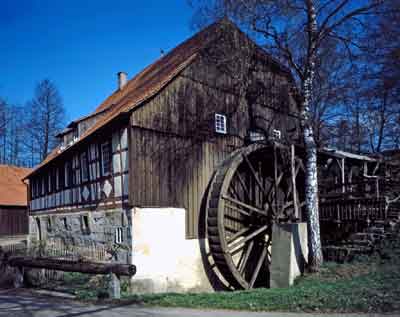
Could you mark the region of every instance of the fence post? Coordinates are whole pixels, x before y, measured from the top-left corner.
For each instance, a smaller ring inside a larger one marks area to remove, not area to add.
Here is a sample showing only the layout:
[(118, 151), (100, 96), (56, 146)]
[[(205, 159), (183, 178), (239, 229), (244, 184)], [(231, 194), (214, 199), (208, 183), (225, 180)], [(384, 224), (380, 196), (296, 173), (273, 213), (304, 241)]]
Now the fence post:
[(24, 286), (24, 272), (23, 267), (17, 267), (15, 271), (14, 283), (14, 288), (20, 288)]
[(113, 273), (110, 273), (109, 276), (109, 288), (108, 286), (110, 298), (115, 299), (120, 299), (121, 297), (120, 277)]

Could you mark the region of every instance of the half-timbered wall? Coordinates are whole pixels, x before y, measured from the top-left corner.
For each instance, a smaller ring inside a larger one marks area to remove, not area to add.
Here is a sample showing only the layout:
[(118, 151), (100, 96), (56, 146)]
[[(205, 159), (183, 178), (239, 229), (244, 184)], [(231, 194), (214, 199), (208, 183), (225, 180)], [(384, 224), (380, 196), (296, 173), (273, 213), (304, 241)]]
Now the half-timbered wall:
[(32, 213), (69, 210), (78, 211), (84, 209), (94, 209), (112, 207), (119, 203), (123, 203), (128, 197), (128, 173), (129, 169), (128, 156), (128, 128), (116, 129), (111, 133), (99, 139), (78, 151), (68, 155), (42, 170), (40, 174), (31, 178), (30, 194), (32, 198), (30, 202), (30, 209)]

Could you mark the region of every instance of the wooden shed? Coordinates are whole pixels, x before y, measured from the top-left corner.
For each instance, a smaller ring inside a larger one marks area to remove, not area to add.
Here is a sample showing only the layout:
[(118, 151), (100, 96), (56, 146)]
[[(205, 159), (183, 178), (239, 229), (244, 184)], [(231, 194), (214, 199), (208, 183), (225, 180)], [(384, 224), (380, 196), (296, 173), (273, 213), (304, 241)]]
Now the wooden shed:
[(22, 178), (30, 172), (30, 169), (7, 165), (0, 165), (0, 245), (4, 245), (26, 240), (29, 233), (27, 201), (27, 185), (23, 183)]

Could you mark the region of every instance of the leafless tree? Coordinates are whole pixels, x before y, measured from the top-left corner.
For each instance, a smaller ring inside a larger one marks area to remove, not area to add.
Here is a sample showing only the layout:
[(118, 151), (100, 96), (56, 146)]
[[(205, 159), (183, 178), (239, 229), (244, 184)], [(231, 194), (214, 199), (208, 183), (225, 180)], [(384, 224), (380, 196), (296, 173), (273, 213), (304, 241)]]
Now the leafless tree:
[(55, 84), (48, 79), (44, 79), (37, 84), (35, 92), (34, 98), (26, 104), (26, 112), (28, 115), (28, 119), (26, 124), (27, 138), (25, 138), (25, 145), (31, 155), (33, 165), (34, 164), (44, 160), (49, 153), (57, 144), (56, 135), (64, 127), (65, 119), (65, 109), (64, 109), (61, 97)]
[(0, 145), (0, 160), (2, 163), (6, 163), (6, 141), (7, 121), (7, 116), (8, 106), (7, 102), (3, 99), (0, 99), (0, 140), (1, 138)]
[(0, 102), (0, 162), (4, 164), (20, 165), (24, 165), (22, 141), (24, 130), (23, 117), (24, 119), (22, 108), (12, 104), (8, 103), (3, 99)]
[(362, 89), (360, 95), (360, 99), (364, 101), (366, 114), (366, 118), (368, 129), (370, 150), (373, 152), (379, 152), (383, 149), (395, 146), (398, 139), (400, 110), (400, 2), (396, 1), (386, 1), (368, 22), (366, 35), (365, 33), (363, 52), (363, 67), (361, 76)]
[(316, 77), (318, 70), (318, 61), (321, 56), (321, 49), (325, 43), (331, 39), (335, 39), (348, 54), (350, 59), (353, 55), (353, 50), (359, 46), (357, 39), (364, 22), (364, 18), (373, 10), (382, 5), (383, 1), (376, 0), (366, 1), (336, 0), (317, 1), (311, 0), (276, 1), (268, 0), (212, 0), (199, 2), (200, 15), (218, 17), (229, 16), (255, 35), (256, 39), (263, 43), (265, 48), (279, 58), (294, 72), (302, 98), (300, 108), (303, 136), (306, 152), (306, 203), (308, 215), (310, 251), (309, 256), (309, 265), (311, 270), (318, 270), (322, 262), (322, 254), (320, 238), (318, 199), (317, 161), (317, 148), (315, 140), (312, 118), (312, 107)]

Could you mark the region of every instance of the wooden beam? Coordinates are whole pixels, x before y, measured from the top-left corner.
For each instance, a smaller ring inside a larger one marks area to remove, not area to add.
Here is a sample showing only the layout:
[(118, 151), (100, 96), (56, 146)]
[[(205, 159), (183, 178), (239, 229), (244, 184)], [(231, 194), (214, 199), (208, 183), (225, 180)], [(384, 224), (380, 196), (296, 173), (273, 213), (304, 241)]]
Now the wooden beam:
[(345, 182), (346, 184), (345, 177), (345, 158), (342, 158), (341, 161), (341, 177), (342, 189), (342, 193), (345, 193), (346, 191)]
[(75, 272), (91, 274), (108, 274), (113, 273), (119, 276), (121, 275), (126, 276), (132, 276), (136, 274), (136, 266), (130, 264), (108, 263), (85, 262), (81, 261), (71, 261), (45, 257), (39, 258), (28, 256), (14, 256), (7, 259), (4, 259), (6, 264), (12, 267), (25, 267), (56, 270), (67, 272)]

